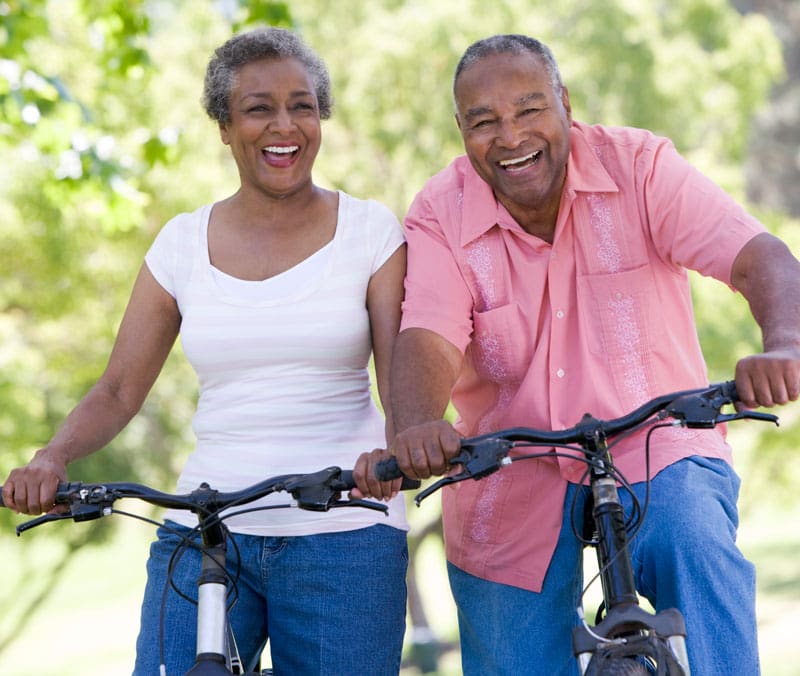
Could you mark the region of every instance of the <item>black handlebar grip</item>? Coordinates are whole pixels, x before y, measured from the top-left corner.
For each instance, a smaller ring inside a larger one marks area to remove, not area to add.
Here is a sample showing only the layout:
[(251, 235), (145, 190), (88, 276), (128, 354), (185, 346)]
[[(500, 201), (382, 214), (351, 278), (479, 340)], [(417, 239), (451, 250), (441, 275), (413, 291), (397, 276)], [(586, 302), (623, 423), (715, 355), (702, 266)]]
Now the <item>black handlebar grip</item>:
[[(391, 477), (391, 479), (402, 477), (401, 490), (414, 490), (420, 487), (421, 482), (404, 476), (397, 467), (397, 475)], [(342, 470), (338, 480), (347, 486), (342, 490), (348, 490), (356, 486), (353, 477), (352, 470)], [(376, 476), (382, 481), (390, 479), (381, 479), (378, 476), (378, 470), (376, 467)], [(393, 463), (395, 458), (390, 458)], [(395, 468), (397, 466), (395, 462)]]
[(375, 476), (380, 481), (390, 481), (398, 478), (402, 478), (401, 486), (401, 490), (414, 490), (420, 487), (421, 481), (416, 479), (412, 479), (405, 476), (400, 469), (394, 457), (390, 457), (377, 463), (375, 467)]
[(380, 481), (389, 481), (397, 478), (404, 477), (397, 463), (396, 458), (392, 457), (378, 462), (375, 468), (375, 476)]

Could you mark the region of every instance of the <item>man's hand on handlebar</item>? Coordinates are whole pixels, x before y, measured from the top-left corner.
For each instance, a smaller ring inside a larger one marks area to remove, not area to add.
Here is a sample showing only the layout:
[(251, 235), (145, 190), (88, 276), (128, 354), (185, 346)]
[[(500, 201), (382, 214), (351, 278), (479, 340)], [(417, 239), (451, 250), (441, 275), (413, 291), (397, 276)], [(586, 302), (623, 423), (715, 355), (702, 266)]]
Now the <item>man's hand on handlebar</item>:
[(430, 476), (445, 474), (450, 468), (450, 459), (456, 456), (461, 448), (461, 436), (447, 420), (432, 420), (432, 421), (410, 427), (397, 434), (392, 442), (391, 453), (396, 459), (401, 471), (408, 477), (415, 479), (426, 479)]
[(795, 348), (773, 350), (743, 358), (736, 364), (735, 380), (740, 401), (737, 405), (737, 409), (747, 408), (770, 407), (797, 400), (800, 395), (800, 349)]
[(461, 437), (449, 423), (443, 420), (436, 420), (411, 427), (396, 435), (389, 450), (379, 449), (360, 455), (352, 473), (358, 488), (351, 493), (355, 497), (372, 497), (380, 499), (389, 499), (395, 496), (401, 487), (398, 479), (390, 481), (378, 481), (375, 474), (375, 467), (382, 461), (394, 456), (401, 473), (411, 479), (424, 479), (434, 475), (443, 475), (450, 469), (449, 460), (459, 453)]
[(434, 475), (444, 475), (449, 469), (449, 460), (459, 453), (461, 437), (451, 424), (444, 420), (435, 420), (408, 428), (396, 435), (390, 450), (403, 474), (411, 478), (424, 479)]

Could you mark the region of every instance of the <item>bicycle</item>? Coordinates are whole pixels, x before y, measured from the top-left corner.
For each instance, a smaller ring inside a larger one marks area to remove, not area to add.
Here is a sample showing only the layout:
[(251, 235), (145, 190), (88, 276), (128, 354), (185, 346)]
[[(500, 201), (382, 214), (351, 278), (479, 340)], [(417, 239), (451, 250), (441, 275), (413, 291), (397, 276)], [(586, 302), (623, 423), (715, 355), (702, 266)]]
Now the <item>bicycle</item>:
[[(230, 626), (229, 612), (235, 599), (235, 576), (226, 569), (227, 532), (223, 520), (237, 513), (234, 508), (250, 503), (271, 493), (286, 492), (292, 496), (294, 503), (261, 508), (268, 509), (293, 506), (314, 511), (327, 511), (334, 508), (358, 507), (387, 512), (387, 505), (360, 499), (341, 499), (341, 495), (355, 487), (352, 471), (333, 466), (316, 472), (284, 475), (272, 477), (237, 491), (221, 492), (204, 483), (190, 493), (182, 494), (165, 493), (142, 484), (125, 482), (93, 483), (72, 482), (59, 484), (54, 503), (70, 507), (67, 513), (49, 513), (25, 522), (16, 527), (17, 535), (46, 523), (65, 520), (80, 522), (97, 519), (114, 513), (139, 519), (158, 526), (161, 522), (113, 508), (119, 499), (134, 498), (160, 507), (187, 510), (197, 515), (198, 523), (193, 532), (201, 535), (202, 564), (197, 583), (197, 636), (195, 665), (183, 676), (222, 676), (234, 674), (257, 674), (271, 676), (272, 669), (260, 669), (260, 656), (252, 664), (244, 665)], [(402, 488), (406, 490), (418, 488), (420, 481), (404, 480)], [(189, 536), (184, 541), (185, 546), (198, 546)], [(161, 676), (166, 676), (162, 657)], [(224, 509), (235, 511), (222, 515)], [(187, 599), (182, 591), (175, 590)], [(0, 495), (0, 507), (4, 505)]]
[[(582, 602), (578, 609), (581, 624), (573, 630), (572, 650), (582, 676), (634, 676), (652, 674), (671, 676), (690, 676), (690, 665), (686, 647), (686, 628), (682, 614), (675, 607), (652, 613), (640, 607), (628, 545), (646, 514), (648, 493), (642, 506), (630, 490), (634, 506), (626, 519), (616, 484), (629, 488), (629, 483), (614, 466), (610, 450), (614, 443), (610, 438), (647, 426), (654, 428), (676, 425), (692, 428), (713, 428), (718, 424), (741, 419), (751, 419), (779, 423), (776, 415), (750, 410), (722, 414), (722, 407), (738, 402), (734, 381), (727, 381), (704, 388), (675, 392), (652, 399), (626, 415), (607, 421), (600, 420), (587, 413), (575, 427), (559, 431), (515, 427), (461, 440), (460, 451), (449, 463), (462, 467), (460, 471), (437, 480), (414, 497), (417, 504), (444, 486), (469, 479), (479, 480), (514, 462), (547, 457), (568, 457), (585, 463), (592, 499), (591, 514), (582, 515), (586, 520), (577, 525), (572, 513), (572, 530), (582, 543), (595, 549), (602, 590), (602, 600), (592, 627), (583, 616)], [(376, 476), (383, 481), (402, 475), (393, 457), (376, 466)], [(547, 446), (548, 451), (510, 456), (512, 449)], [(558, 448), (576, 452), (578, 456), (559, 452)], [(644, 446), (649, 452), (649, 433)]]

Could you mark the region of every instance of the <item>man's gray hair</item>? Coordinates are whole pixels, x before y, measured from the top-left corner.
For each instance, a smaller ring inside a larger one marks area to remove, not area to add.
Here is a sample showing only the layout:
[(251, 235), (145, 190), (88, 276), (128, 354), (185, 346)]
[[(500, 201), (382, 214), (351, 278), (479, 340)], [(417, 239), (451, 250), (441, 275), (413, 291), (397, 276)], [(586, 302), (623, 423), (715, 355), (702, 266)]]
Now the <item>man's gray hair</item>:
[(231, 122), (230, 95), (236, 83), (236, 78), (241, 68), (250, 63), (264, 59), (296, 58), (307, 69), (314, 86), (321, 120), (330, 118), (333, 106), (329, 73), (323, 60), (292, 31), (275, 27), (256, 29), (236, 35), (217, 48), (207, 66), (202, 102), (207, 113), (212, 120), (223, 123)]
[(531, 37), (519, 34), (501, 34), (482, 39), (469, 46), (461, 58), (456, 68), (453, 83), (454, 90), (461, 73), (470, 66), (490, 55), (507, 53), (516, 55), (530, 53), (536, 55), (542, 60), (549, 75), (552, 87), (556, 93), (560, 94), (563, 87), (563, 83), (557, 62), (550, 48), (540, 41)]

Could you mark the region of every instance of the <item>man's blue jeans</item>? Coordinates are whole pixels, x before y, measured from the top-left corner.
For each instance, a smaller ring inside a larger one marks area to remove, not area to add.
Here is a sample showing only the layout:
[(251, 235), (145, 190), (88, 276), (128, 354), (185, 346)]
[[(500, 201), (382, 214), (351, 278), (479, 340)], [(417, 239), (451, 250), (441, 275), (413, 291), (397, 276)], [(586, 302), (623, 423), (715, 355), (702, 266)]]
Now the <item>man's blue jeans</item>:
[[(378, 676), (396, 676), (399, 672), (406, 613), (406, 574), (408, 555), (405, 531), (377, 524), (365, 529), (301, 537), (261, 537), (235, 534), (228, 546), (228, 570), (236, 571), (235, 562), (239, 558), (238, 600), (232, 611), (232, 622), (239, 650), (246, 663), (254, 659), (268, 636), (275, 673), (297, 676), (368, 674)], [(162, 527), (151, 547), (134, 676), (155, 676), (159, 674), (159, 620), (169, 559), (181, 538)], [(194, 664), (196, 645), (196, 607), (171, 590), (166, 595), (164, 644), (167, 676), (181, 676)], [(173, 575), (178, 588), (195, 600), (200, 554), (195, 548), (187, 548)], [(185, 533), (190, 530), (171, 522), (168, 527)]]
[[(685, 616), (688, 636), (687, 646), (693, 676), (717, 676), (722, 675), (757, 676), (759, 669), (755, 615), (755, 570), (735, 546), (739, 479), (731, 467), (722, 460), (691, 457), (664, 469), (652, 480), (650, 502), (642, 529), (630, 545), (637, 588), (657, 610), (676, 606)], [(570, 484), (566, 495), (564, 524), (541, 594), (482, 580), (448, 564), (451, 586), (458, 610), (464, 676), (492, 674), (502, 676), (578, 674), (571, 650), (571, 630), (578, 622), (575, 610), (582, 587), (581, 548), (570, 527), (569, 513), (573, 499), (577, 499), (576, 513), (582, 514), (588, 488)], [(633, 486), (639, 500), (644, 501), (645, 483)], [(621, 489), (620, 495), (629, 514), (630, 495)]]

